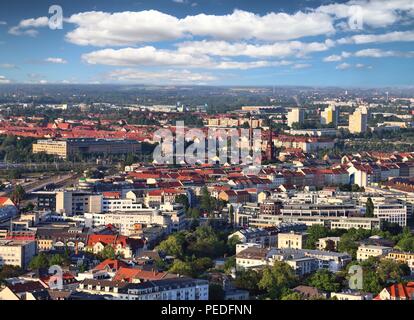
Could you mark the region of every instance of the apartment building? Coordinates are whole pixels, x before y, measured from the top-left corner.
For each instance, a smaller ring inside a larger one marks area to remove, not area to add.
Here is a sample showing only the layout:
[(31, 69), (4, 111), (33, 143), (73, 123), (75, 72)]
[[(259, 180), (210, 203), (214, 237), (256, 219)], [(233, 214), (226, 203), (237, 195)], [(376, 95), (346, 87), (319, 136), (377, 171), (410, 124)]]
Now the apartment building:
[(44, 153), (57, 156), (61, 158), (65, 159), (74, 154), (91, 154), (114, 155), (127, 154), (131, 153), (135, 154), (141, 152), (141, 144), (135, 140), (115, 139), (105, 139), (83, 138), (76, 139), (54, 140), (53, 139), (39, 140), (32, 145), (32, 153)]
[(277, 247), (280, 249), (288, 248), (297, 249), (302, 249), (307, 239), (307, 233), (290, 232), (288, 233), (279, 233), (278, 236), (278, 242)]
[(87, 212), (94, 212), (92, 213), (102, 212), (102, 195), (87, 192), (69, 191), (57, 191), (56, 194), (56, 212), (60, 214), (65, 214), (69, 216), (76, 215), (81, 215)]
[(6, 265), (10, 265), (19, 267), (25, 269), (28, 265), (33, 256), (36, 254), (36, 241), (12, 240), (0, 240), (0, 266)]
[(205, 280), (186, 278), (172, 278), (153, 281), (147, 281), (139, 283), (130, 283), (123, 281), (100, 280), (86, 279), (80, 283), (78, 291), (95, 294), (108, 295), (111, 300), (196, 300), (208, 300), (208, 290), (209, 282)]
[(407, 226), (407, 209), (406, 205), (398, 203), (374, 203), (374, 216), (382, 221), (386, 221), (392, 223), (396, 223), (403, 227)]
[(304, 122), (304, 119), (305, 113), (304, 109), (298, 108), (294, 108), (290, 110), (287, 115), (287, 123), (289, 127), (292, 127), (293, 123), (298, 123), (300, 124)]
[(381, 246), (371, 245), (367, 245), (363, 244), (358, 247), (357, 254), (357, 260), (359, 261), (363, 261), (368, 259), (371, 257), (378, 257), (383, 256), (387, 254), (392, 251), (392, 247)]

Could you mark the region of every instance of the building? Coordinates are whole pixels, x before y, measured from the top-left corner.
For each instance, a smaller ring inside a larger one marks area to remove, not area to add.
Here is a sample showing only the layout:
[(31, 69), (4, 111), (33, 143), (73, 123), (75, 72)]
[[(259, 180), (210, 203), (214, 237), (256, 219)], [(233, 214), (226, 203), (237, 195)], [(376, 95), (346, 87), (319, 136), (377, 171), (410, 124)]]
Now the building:
[(371, 257), (378, 257), (383, 256), (387, 254), (392, 251), (392, 247), (381, 246), (371, 245), (367, 245), (363, 244), (358, 247), (357, 254), (357, 260), (359, 261), (363, 261), (368, 259)]
[(298, 249), (302, 249), (307, 239), (307, 234), (305, 233), (290, 232), (288, 233), (279, 233), (278, 236), (278, 243), (277, 247), (280, 249), (287, 248)]
[(336, 127), (338, 123), (339, 110), (333, 105), (326, 108), (325, 109), (325, 110), (321, 112), (321, 124), (324, 125), (331, 125), (331, 124)]
[(56, 194), (56, 212), (60, 214), (65, 214), (69, 216), (76, 215), (81, 215), (87, 212), (102, 212), (102, 195), (87, 192), (69, 191), (57, 191)]
[(396, 223), (403, 227), (407, 226), (407, 208), (404, 204), (396, 203), (374, 203), (374, 217), (378, 218), (382, 221), (386, 221), (392, 223)]
[(364, 133), (367, 131), (367, 127), (368, 115), (361, 110), (357, 109), (354, 113), (349, 116), (349, 124), (348, 128), (350, 132), (350, 133), (357, 134)]
[(414, 253), (412, 252), (390, 251), (385, 257), (387, 259), (391, 259), (395, 261), (407, 264), (409, 267), (412, 275), (413, 273), (414, 275)]
[(332, 292), (330, 296), (332, 299), (341, 300), (359, 301), (362, 300), (372, 300), (373, 298), (372, 294), (370, 293), (366, 293), (356, 292), (349, 290), (351, 291), (337, 292)]
[(172, 278), (153, 281), (147, 281), (140, 283), (130, 283), (123, 281), (99, 280), (87, 279), (80, 283), (78, 291), (96, 294), (109, 295), (112, 300), (208, 300), (208, 292), (209, 282), (205, 280), (186, 278)]
[(135, 140), (115, 139), (104, 139), (82, 138), (78, 139), (73, 139), (55, 140), (51, 139), (43, 140), (39, 140), (33, 144), (32, 149), (33, 153), (44, 153), (57, 156), (64, 159), (76, 154), (81, 155), (98, 155), (107, 156), (109, 155), (134, 154), (141, 152), (141, 144)]
[(288, 112), (287, 119), (287, 123), (289, 127), (292, 127), (293, 123), (295, 123), (302, 124), (304, 121), (304, 116), (305, 114), (304, 109), (298, 108), (294, 108)]
[(10, 265), (19, 267), (25, 269), (28, 265), (30, 261), (36, 253), (36, 242), (31, 240), (30, 241), (20, 240), (0, 240), (0, 266), (6, 265)]
[[(317, 244), (317, 248), (320, 250), (327, 250), (327, 248), (330, 248), (331, 250), (334, 249), (336, 250), (339, 242), (340, 241), (340, 237), (325, 237), (323, 238), (319, 238)], [(331, 249), (330, 246), (334, 247)]]
[(389, 287), (385, 288), (380, 292), (378, 296), (373, 299), (376, 300), (414, 300), (414, 282), (409, 282), (405, 285), (400, 283), (398, 284), (393, 284)]
[(6, 197), (0, 197), (0, 221), (2, 221), (7, 220), (16, 216), (18, 212), (18, 209), (14, 203), (10, 198)]

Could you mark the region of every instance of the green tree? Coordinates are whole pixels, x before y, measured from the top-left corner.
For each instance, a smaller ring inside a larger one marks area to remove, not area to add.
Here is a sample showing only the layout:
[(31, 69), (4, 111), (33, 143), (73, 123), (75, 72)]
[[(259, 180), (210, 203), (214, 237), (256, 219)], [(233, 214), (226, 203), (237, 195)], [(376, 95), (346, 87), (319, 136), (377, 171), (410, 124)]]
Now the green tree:
[(214, 283), (209, 285), (209, 300), (224, 300), (225, 294), (222, 286), (218, 284), (214, 284)]
[(295, 292), (291, 290), (287, 290), (286, 292), (281, 295), (280, 300), (303, 300), (303, 298), (301, 294), (297, 292)]
[(47, 268), (49, 267), (49, 261), (47, 255), (43, 253), (41, 253), (33, 257), (29, 264), (29, 269), (33, 270)]
[(328, 237), (329, 233), (328, 229), (321, 225), (313, 225), (309, 227), (307, 231), (308, 235), (305, 245), (306, 250), (307, 249), (315, 249), (315, 245), (317, 241), (321, 238)]
[(19, 205), (26, 195), (26, 193), (24, 189), (21, 185), (17, 185), (14, 189), (11, 196), (11, 200), (17, 205)]
[(236, 266), (236, 260), (235, 256), (233, 256), (226, 259), (224, 265), (224, 271), (228, 274), (230, 274)]
[(405, 270), (401, 263), (388, 259), (382, 259), (379, 263), (377, 269), (377, 274), (382, 283), (385, 284), (388, 282), (400, 282), (403, 275), (404, 276), (408, 274), (405, 274)]
[(366, 206), (366, 211), (365, 216), (368, 217), (374, 217), (374, 204), (371, 198), (370, 197), (367, 199)]
[(266, 267), (263, 271), (263, 275), (259, 283), (259, 288), (266, 290), (271, 298), (277, 298), (281, 295), (283, 291), (289, 288), (297, 281), (297, 277), (294, 271), (287, 263), (280, 261), (275, 261), (273, 267)]
[(321, 269), (317, 271), (308, 279), (308, 284), (311, 286), (315, 287), (320, 290), (330, 292), (336, 292), (340, 290), (341, 286), (341, 285), (337, 280), (335, 275), (329, 271), (325, 269)]
[(51, 256), (49, 260), (49, 266), (55, 265), (62, 266), (68, 262), (66, 260), (62, 255), (58, 254), (54, 254), (56, 255)]
[(112, 246), (108, 245), (98, 254), (104, 259), (116, 259), (116, 254), (115, 250)]
[(234, 255), (236, 251), (236, 245), (241, 243), (241, 242), (238, 236), (232, 236), (234, 237), (229, 238), (227, 242), (228, 250), (229, 254)]
[(183, 246), (185, 239), (179, 234), (173, 234), (175, 235), (170, 235), (167, 239), (161, 242), (157, 248), (157, 250), (161, 251), (169, 255), (176, 257), (182, 257), (184, 254)]
[(187, 262), (177, 259), (175, 259), (173, 264), (172, 265), (169, 270), (170, 273), (188, 276), (192, 277), (193, 275), (193, 270), (191, 265)]
[(189, 200), (187, 196), (182, 194), (180, 195), (179, 195), (175, 198), (175, 202), (179, 204), (182, 204), (186, 211), (187, 210), (189, 209)]
[(237, 288), (241, 289), (245, 289), (253, 292), (257, 292), (259, 291), (259, 287), (258, 285), (261, 279), (261, 273), (257, 271), (249, 269), (245, 270), (241, 270), (237, 272), (236, 277), (234, 284)]

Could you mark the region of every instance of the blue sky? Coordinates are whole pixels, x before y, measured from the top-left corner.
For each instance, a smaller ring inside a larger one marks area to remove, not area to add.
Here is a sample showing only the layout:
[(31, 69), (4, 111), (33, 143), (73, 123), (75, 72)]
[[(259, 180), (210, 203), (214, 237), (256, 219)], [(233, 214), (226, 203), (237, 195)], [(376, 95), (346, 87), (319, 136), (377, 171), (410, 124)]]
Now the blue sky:
[[(25, 1), (17, 0), (6, 4), (4, 0), (0, 4), (0, 83), (140, 83), (155, 84), (268, 85), (355, 86), (413, 86), (414, 75), (414, 1), (408, 0), (294, 1), (252, 0), (140, 0), (85, 0)], [(63, 30), (49, 29), (49, 6), (59, 4), (63, 11)]]

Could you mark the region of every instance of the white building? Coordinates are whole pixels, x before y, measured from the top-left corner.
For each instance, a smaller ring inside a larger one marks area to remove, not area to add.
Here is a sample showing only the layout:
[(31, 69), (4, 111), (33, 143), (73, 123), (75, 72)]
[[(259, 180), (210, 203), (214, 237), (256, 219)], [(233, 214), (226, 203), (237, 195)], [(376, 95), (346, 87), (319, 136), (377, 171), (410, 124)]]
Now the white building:
[(371, 257), (377, 257), (385, 255), (392, 251), (394, 249), (391, 247), (380, 246), (372, 245), (364, 245), (366, 244), (359, 246), (357, 252), (357, 260), (359, 261), (363, 261), (368, 259)]
[(398, 203), (374, 203), (374, 216), (382, 221), (386, 221), (392, 223), (396, 223), (403, 227), (407, 226), (407, 208), (405, 205)]
[(25, 269), (28, 265), (33, 256), (36, 255), (36, 241), (5, 240), (0, 240), (0, 266), (6, 265), (10, 265), (19, 267)]

